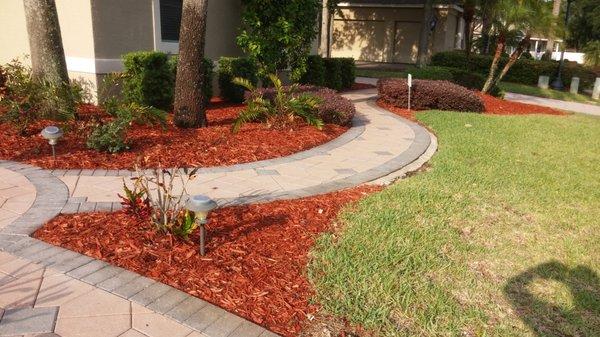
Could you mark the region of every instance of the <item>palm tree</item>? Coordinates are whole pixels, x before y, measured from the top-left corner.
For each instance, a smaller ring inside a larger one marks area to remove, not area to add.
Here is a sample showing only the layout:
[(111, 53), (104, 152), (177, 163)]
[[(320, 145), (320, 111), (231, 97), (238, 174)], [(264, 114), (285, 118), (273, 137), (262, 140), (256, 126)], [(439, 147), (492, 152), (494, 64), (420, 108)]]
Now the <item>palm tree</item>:
[(191, 128), (196, 127), (203, 127), (207, 126), (206, 110), (206, 101), (203, 96), (203, 89), (206, 78), (203, 67), (208, 0), (184, 0), (183, 2), (181, 26), (180, 30), (179, 53), (176, 78), (174, 110), (174, 123), (179, 127)]
[[(545, 34), (550, 34), (555, 22), (555, 18), (547, 2), (543, 0), (499, 0), (498, 5), (494, 12), (496, 30), (498, 35), (496, 49), (487, 80), (481, 92), (487, 93), (499, 83), (511, 67), (519, 58), (525, 50), (529, 47), (531, 38), (534, 33)], [(506, 48), (506, 37), (512, 31), (518, 31), (522, 36), (518, 44), (513, 52), (510, 56), (508, 61), (498, 74), (499, 61)]]

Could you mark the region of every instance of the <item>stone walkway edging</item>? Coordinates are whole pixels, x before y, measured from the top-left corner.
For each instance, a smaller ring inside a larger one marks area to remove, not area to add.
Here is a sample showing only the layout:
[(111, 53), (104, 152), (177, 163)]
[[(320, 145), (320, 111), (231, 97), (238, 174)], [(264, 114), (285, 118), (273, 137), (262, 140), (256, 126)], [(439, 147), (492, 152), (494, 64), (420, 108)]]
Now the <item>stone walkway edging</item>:
[(36, 187), (36, 199), (28, 211), (0, 231), (0, 251), (5, 252), (51, 269), (133, 302), (172, 319), (209, 337), (224, 336), (272, 337), (278, 335), (266, 329), (210, 303), (190, 295), (172, 287), (130, 271), (67, 249), (55, 246), (29, 236), (48, 221), (58, 215), (68, 200), (68, 189), (63, 182), (48, 171), (30, 165), (0, 160), (0, 167), (17, 172), (25, 176)]

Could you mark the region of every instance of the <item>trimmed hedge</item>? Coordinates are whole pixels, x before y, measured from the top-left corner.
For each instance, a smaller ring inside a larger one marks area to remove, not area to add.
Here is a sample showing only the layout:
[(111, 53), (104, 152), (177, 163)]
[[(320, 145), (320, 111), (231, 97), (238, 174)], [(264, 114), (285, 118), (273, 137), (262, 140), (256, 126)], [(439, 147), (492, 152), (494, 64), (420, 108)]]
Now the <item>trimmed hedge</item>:
[[(463, 87), (447, 81), (421, 80), (414, 80), (412, 85), (411, 104), (411, 108), (415, 110), (428, 110), (433, 109), (454, 111), (475, 112), (482, 112), (486, 110), (482, 99), (473, 92)], [(405, 108), (408, 106), (408, 93), (407, 80), (394, 78), (388, 79), (380, 79), (377, 85), (380, 98), (387, 103), (398, 107)]]
[(307, 85), (324, 86), (331, 89), (338, 90), (350, 89), (354, 84), (356, 76), (356, 65), (353, 58), (323, 58), (317, 55), (309, 55), (307, 63), (307, 72), (300, 78), (299, 83)]
[(165, 110), (169, 110), (173, 102), (174, 80), (171, 70), (168, 63), (168, 58), (167, 54), (160, 52), (141, 51), (125, 54), (123, 58), (126, 76), (124, 80), (123, 91), (125, 98), (129, 101)]
[[(207, 106), (211, 99), (213, 95), (213, 87), (214, 69), (214, 65), (212, 59), (205, 58), (203, 64), (203, 69), (205, 77), (203, 88), (204, 97), (205, 101), (205, 106)], [(173, 77), (173, 83), (175, 83), (177, 69), (178, 57), (173, 55), (168, 61), (170, 70)]]
[[(559, 63), (555, 61), (539, 61), (533, 60), (519, 59), (511, 68), (503, 79), (503, 81), (511, 82), (529, 85), (536, 85), (540, 75), (555, 77)], [(450, 67), (481, 74), (485, 76), (489, 71), (493, 56), (481, 55), (472, 54), (468, 59), (463, 51), (451, 51), (447, 52), (441, 52), (433, 55), (431, 62), (432, 66)], [(592, 87), (596, 77), (600, 75), (593, 70), (572, 62), (565, 62), (565, 66), (563, 69), (563, 78), (566, 86), (569, 86), (572, 77), (579, 77), (584, 88)], [(503, 67), (509, 59), (506, 57), (502, 57), (500, 62), (499, 69)]]
[[(413, 68), (406, 71), (406, 73), (410, 73), (414, 79), (441, 80), (449, 81), (467, 88), (480, 91), (484, 86), (486, 79), (484, 75), (460, 69), (447, 67), (433, 66), (429, 66), (422, 68)], [(496, 86), (491, 90), (490, 94), (497, 97), (503, 96), (503, 94), (500, 88)]]
[(239, 77), (249, 80), (252, 84), (256, 85), (258, 82), (258, 69), (255, 63), (248, 58), (221, 57), (218, 62), (218, 80), (220, 92), (220, 96), (224, 99), (231, 102), (240, 103), (244, 102), (244, 94), (245, 90), (243, 87), (233, 84), (232, 81), (234, 78)]
[(320, 86), (325, 86), (325, 72), (326, 68), (322, 57), (317, 55), (309, 55), (307, 59), (306, 71), (298, 81), (301, 84)]

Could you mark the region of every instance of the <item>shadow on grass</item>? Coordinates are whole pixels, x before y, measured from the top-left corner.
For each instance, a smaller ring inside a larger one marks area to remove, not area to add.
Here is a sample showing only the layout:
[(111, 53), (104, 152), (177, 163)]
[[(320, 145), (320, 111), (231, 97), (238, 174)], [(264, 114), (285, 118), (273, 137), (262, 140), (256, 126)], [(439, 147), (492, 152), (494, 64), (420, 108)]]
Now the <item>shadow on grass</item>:
[[(534, 332), (536, 336), (600, 336), (600, 278), (594, 271), (587, 267), (581, 266), (570, 268), (564, 264), (557, 261), (551, 261), (539, 265), (520, 274), (509, 280), (504, 289), (506, 295), (512, 304), (516, 312), (521, 318)], [(552, 281), (560, 283), (568, 289), (572, 297), (572, 306), (561, 306), (537, 295), (532, 293), (530, 286), (537, 281)]]

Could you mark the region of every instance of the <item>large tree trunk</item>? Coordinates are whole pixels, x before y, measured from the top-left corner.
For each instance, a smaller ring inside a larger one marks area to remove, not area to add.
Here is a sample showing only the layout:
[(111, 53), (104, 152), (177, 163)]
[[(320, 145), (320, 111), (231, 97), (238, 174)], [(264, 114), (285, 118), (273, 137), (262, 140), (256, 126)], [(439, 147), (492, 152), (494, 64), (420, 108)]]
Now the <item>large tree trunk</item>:
[(330, 35), (331, 29), (330, 22), (332, 18), (331, 13), (329, 6), (330, 3), (329, 0), (323, 0), (322, 3), (323, 8), (321, 14), (321, 27), (319, 49), (319, 54), (323, 57), (330, 57), (331, 33)]
[[(552, 13), (554, 17), (558, 18), (560, 14), (561, 4), (562, 4), (562, 0), (554, 0), (553, 5), (553, 9)], [(554, 39), (551, 33), (548, 39), (546, 47), (546, 51), (551, 52), (553, 51), (554, 43)]]
[(509, 70), (520, 57), (523, 53), (530, 45), (531, 34), (528, 33), (519, 43), (519, 44), (515, 50), (510, 56), (509, 60), (500, 73), (495, 79), (491, 87), (492, 88), (499, 83)]
[(466, 4), (464, 8), (463, 14), (463, 18), (465, 22), (465, 49), (467, 56), (470, 56), (472, 45), (473, 36), (472, 32), (473, 30), (472, 25), (473, 27), (473, 21), (475, 13), (475, 7), (470, 5), (471, 4)]
[(206, 108), (202, 89), (206, 80), (203, 67), (208, 0), (184, 0), (183, 4), (179, 46), (179, 55), (175, 91), (174, 114), (174, 121), (177, 126), (189, 128), (194, 127), (207, 127)]
[(56, 6), (54, 0), (24, 0), (24, 4), (26, 23), (29, 39), (33, 77), (39, 80), (43, 80), (58, 85), (68, 85), (69, 81), (67, 70), (58, 17)]
[(494, 86), (494, 81), (495, 75), (497, 71), (500, 59), (506, 47), (506, 41), (505, 37), (503, 33), (501, 33), (498, 38), (496, 50), (493, 60), (490, 67), (489, 73), (483, 88), (482, 87), (482, 92), (485, 93), (489, 92)]
[(426, 0), (424, 7), (423, 21), (421, 28), (417, 58), (417, 66), (423, 67), (427, 64), (429, 51), (429, 40), (431, 32), (431, 28), (430, 25), (433, 13), (433, 6), (434, 0)]

